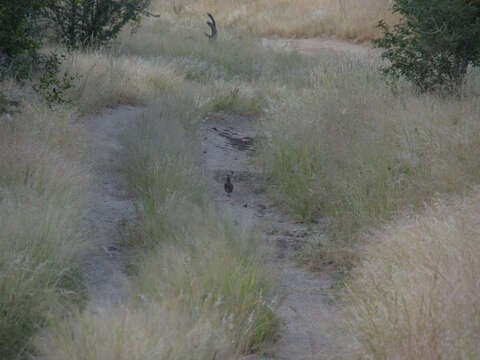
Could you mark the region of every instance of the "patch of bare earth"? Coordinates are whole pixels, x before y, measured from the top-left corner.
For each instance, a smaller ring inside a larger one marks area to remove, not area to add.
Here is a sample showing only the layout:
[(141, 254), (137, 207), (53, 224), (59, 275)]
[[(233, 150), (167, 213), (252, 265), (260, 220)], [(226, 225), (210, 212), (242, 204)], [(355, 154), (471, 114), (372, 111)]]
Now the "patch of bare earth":
[[(200, 129), (203, 151), (203, 164), (211, 180), (211, 195), (216, 205), (236, 221), (247, 222), (261, 232), (266, 242), (275, 248), (273, 269), (278, 272), (282, 299), (278, 312), (282, 322), (279, 340), (265, 358), (283, 360), (332, 359), (333, 318), (334, 304), (330, 302), (331, 286), (338, 276), (334, 271), (326, 272), (312, 272), (299, 265), (296, 258), (310, 237), (323, 232), (323, 225), (318, 225), (309, 228), (303, 224), (294, 222), (276, 205), (266, 196), (262, 174), (250, 161), (251, 154), (254, 149), (254, 140), (257, 130), (255, 118), (221, 114), (212, 114), (206, 118)], [(227, 175), (233, 175), (234, 192), (229, 196), (224, 192), (223, 185)], [(247, 359), (261, 359), (258, 355)]]
[(379, 50), (374, 48), (368, 44), (358, 44), (331, 38), (320, 37), (316, 38), (278, 39), (263, 39), (263, 44), (266, 46), (270, 46), (280, 50), (295, 51), (306, 55), (313, 56), (325, 53), (332, 53), (338, 55), (345, 55), (365, 57), (371, 55), (379, 53)]
[(90, 161), (94, 175), (88, 191), (89, 211), (85, 220), (86, 234), (90, 247), (83, 260), (83, 267), (89, 298), (89, 306), (92, 310), (100, 307), (105, 308), (111, 305), (124, 303), (128, 297), (129, 293), (127, 277), (124, 270), (126, 251), (122, 246), (127, 225), (135, 220), (135, 210), (132, 200), (128, 198), (125, 188), (125, 180), (121, 170), (121, 159), (120, 154), (121, 146), (119, 137), (123, 134), (128, 121), (134, 119), (140, 110), (132, 107), (125, 106), (115, 109), (107, 109), (97, 116), (86, 119), (86, 125), (89, 132)]

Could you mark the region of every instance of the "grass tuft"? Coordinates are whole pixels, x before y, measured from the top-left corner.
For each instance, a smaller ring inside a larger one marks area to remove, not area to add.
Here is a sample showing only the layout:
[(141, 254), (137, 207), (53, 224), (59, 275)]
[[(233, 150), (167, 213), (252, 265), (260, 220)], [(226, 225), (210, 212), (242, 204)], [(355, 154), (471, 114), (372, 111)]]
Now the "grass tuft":
[(20, 112), (12, 114), (9, 122), (0, 122), (0, 220), (0, 358), (11, 358), (25, 355), (29, 350), (29, 340), (36, 330), (45, 324), (49, 313), (54, 312), (61, 314), (74, 303), (80, 303), (86, 298), (78, 265), (78, 255), (84, 246), (84, 240), (81, 235), (80, 221), (85, 209), (82, 198), (89, 175), (85, 162), (85, 148), (82, 142), (83, 129), (76, 121), (75, 113), (68, 109), (60, 109), (55, 114), (33, 98), (25, 100)]

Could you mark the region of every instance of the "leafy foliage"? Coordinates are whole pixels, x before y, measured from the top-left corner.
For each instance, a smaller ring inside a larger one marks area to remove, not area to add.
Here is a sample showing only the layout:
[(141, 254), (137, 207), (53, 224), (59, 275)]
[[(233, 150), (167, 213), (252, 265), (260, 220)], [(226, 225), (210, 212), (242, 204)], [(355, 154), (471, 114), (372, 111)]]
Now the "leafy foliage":
[(57, 40), (61, 41), (71, 48), (85, 48), (92, 45), (98, 45), (106, 42), (116, 37), (120, 30), (128, 23), (138, 24), (140, 20), (151, 0), (58, 0), (48, 6), (48, 15), (53, 21), (56, 31)]
[(39, 35), (37, 20), (40, 14), (41, 9), (45, 7), (48, 0), (3, 0), (0, 4), (0, 67), (2, 78), (9, 72), (20, 78), (28, 77), (29, 70), (37, 61), (39, 57), (37, 50), (39, 46), (38, 34)]
[(80, 74), (71, 74), (65, 71), (62, 76), (58, 77), (60, 70), (61, 58), (65, 58), (65, 55), (59, 55), (52, 53), (47, 59), (41, 76), (38, 83), (34, 84), (33, 87), (35, 91), (44, 97), (50, 107), (51, 107), (55, 104), (67, 104), (72, 103), (72, 99), (66, 96), (66, 91), (74, 87), (76, 81), (80, 78)]
[(5, 55), (9, 57), (13, 57), (28, 51), (34, 50), (38, 47), (37, 42), (33, 39), (34, 18), (38, 15), (38, 11), (45, 5), (46, 0), (2, 0), (0, 7), (0, 51)]
[(389, 65), (382, 70), (393, 82), (403, 77), (410, 81), (422, 92), (433, 90), (440, 88), (452, 92), (457, 91), (463, 83), (469, 65), (480, 66), (480, 0), (394, 0), (393, 13), (399, 13), (402, 17), (400, 23), (394, 26), (392, 31), (382, 20), (377, 26), (384, 31), (384, 37), (374, 40), (377, 47), (384, 48), (383, 58), (389, 60)]

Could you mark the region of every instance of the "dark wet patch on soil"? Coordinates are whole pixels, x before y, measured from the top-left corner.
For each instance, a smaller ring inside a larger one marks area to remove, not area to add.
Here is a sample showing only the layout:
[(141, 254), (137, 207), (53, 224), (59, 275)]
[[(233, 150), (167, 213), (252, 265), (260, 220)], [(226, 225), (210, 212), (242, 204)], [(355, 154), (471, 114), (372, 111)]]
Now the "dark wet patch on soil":
[(217, 131), (219, 135), (227, 139), (231, 146), (236, 149), (240, 151), (247, 151), (252, 150), (254, 142), (252, 137), (247, 136), (243, 136), (237, 133), (230, 128), (218, 130), (217, 128), (212, 128), (212, 130)]

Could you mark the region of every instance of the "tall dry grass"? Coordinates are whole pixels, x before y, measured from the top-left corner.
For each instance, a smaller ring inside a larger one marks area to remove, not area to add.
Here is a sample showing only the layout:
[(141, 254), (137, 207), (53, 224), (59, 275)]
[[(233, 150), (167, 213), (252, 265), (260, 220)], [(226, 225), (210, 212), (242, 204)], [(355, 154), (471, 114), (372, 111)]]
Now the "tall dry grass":
[[(4, 116), (0, 120), (0, 322), (0, 358), (13, 358), (23, 355), (30, 350), (28, 341), (37, 329), (44, 325), (50, 312), (62, 313), (74, 303), (80, 303), (85, 296), (77, 257), (86, 243), (81, 234), (80, 224), (85, 208), (82, 199), (89, 175), (85, 161), (86, 153), (83, 128), (77, 121), (77, 117), (71, 109), (61, 108), (54, 112), (32, 95), (23, 102), (20, 112)], [(24, 92), (14, 84), (2, 83), (2, 90), (8, 92)]]
[(353, 358), (385, 359), (477, 359), (480, 355), (480, 315), (479, 308), (480, 290), (477, 278), (480, 272), (479, 209), (480, 193), (476, 188), (464, 198), (460, 197), (450, 201), (438, 201), (421, 214), (405, 216), (376, 232), (362, 253), (362, 262), (352, 274), (352, 280), (348, 283), (344, 299), (345, 309), (345, 324), (359, 345)]
[[(417, 96), (404, 84), (395, 92), (385, 85), (378, 73), (378, 62), (334, 56), (322, 58), (321, 64), (312, 72), (311, 87), (273, 102), (263, 123), (264, 135), (257, 157), (266, 172), (271, 194), (296, 216), (307, 222), (315, 222), (320, 216), (333, 218), (334, 226), (332, 244), (318, 243), (317, 247), (339, 251), (339, 262), (345, 263), (356, 254), (352, 242), (359, 233), (392, 217), (405, 207), (419, 208), (437, 193), (461, 193), (478, 179), (480, 169), (476, 160), (480, 154), (478, 114), (480, 110), (480, 103), (474, 89), (478, 81), (478, 73), (471, 73), (471, 86), (462, 99), (446, 99), (433, 95)], [(322, 261), (322, 251), (317, 261)]]
[(245, 1), (237, 0), (220, 1), (216, 0), (202, 0), (198, 1), (186, 0), (179, 0), (161, 1), (157, 0), (152, 3), (152, 11), (160, 14), (170, 22), (203, 23), (206, 18), (206, 13), (212, 13), (217, 21), (220, 32), (225, 28), (243, 31), (247, 31), (259, 36), (300, 37), (315, 37), (327, 35), (332, 35), (344, 39), (353, 39), (363, 41), (375, 38), (379, 33), (375, 26), (381, 18), (390, 24), (395, 23), (396, 17), (391, 14), (392, 0), (298, 0), (294, 1), (282, 0), (249, 0)]
[(77, 313), (68, 320), (60, 323), (56, 322), (50, 326), (50, 330), (36, 339), (36, 345), (40, 352), (48, 354), (48, 358), (54, 360), (62, 360), (66, 359), (79, 360), (91, 359), (98, 360), (188, 359), (210, 360), (214, 358), (228, 358), (231, 346), (220, 328), (207, 317), (199, 319), (194, 318), (173, 308), (163, 307), (155, 302), (140, 307), (126, 306), (92, 312)]
[(74, 88), (67, 95), (74, 99), (75, 105), (82, 114), (89, 114), (97, 112), (106, 107), (122, 104), (135, 105), (145, 105), (157, 94), (166, 89), (175, 89), (182, 81), (183, 77), (175, 73), (171, 66), (163, 62), (143, 59), (135, 56), (122, 56), (105, 50), (85, 53), (77, 52), (71, 53), (62, 65), (63, 69), (71, 74), (81, 74), (80, 78), (76, 83)]

